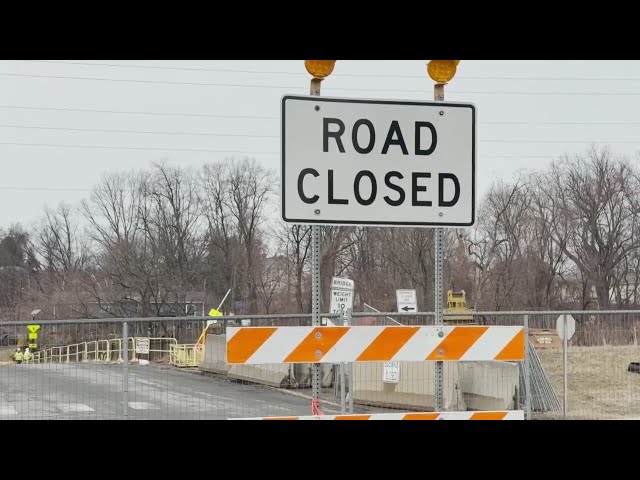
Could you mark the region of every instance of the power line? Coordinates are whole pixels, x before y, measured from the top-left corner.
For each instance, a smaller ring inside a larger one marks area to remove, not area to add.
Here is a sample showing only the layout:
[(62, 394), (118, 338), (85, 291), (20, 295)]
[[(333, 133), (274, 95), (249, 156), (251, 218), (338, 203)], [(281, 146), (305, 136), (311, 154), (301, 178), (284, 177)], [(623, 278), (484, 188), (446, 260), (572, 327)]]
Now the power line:
[(59, 187), (61, 188), (51, 187), (44, 187), (22, 186), (0, 186), (0, 191), (60, 191), (69, 192), (73, 191), (82, 192), (91, 192), (91, 189), (71, 188)]
[[(89, 193), (94, 191), (94, 189), (88, 188), (53, 187), (22, 186), (0, 186), (0, 191), (40, 191), (63, 192), (80, 192)], [(512, 156), (506, 155), (504, 156), (486, 156), (483, 158), (511, 158), (518, 157), (516, 158), (536, 159), (551, 160), (551, 157), (537, 156)]]
[(127, 129), (103, 129), (81, 128), (60, 127), (21, 125), (6, 125), (0, 124), (0, 128), (34, 129), (65, 131), (94, 132), (111, 133), (144, 134), (171, 135), (186, 136), (206, 136), (229, 137), (265, 138), (279, 138), (279, 135), (258, 135), (246, 134), (224, 133), (204, 132), (206, 133), (194, 132), (177, 132), (155, 131), (125, 130)]
[[(91, 81), (103, 81), (125, 83), (158, 84), (196, 86), (211, 86), (268, 89), (282, 89), (301, 90), (303, 86), (253, 85), (229, 83), (216, 83), (194, 82), (127, 79), (119, 79), (96, 77), (83, 77), (51, 75), (16, 73), (0, 72), (0, 76), (40, 78)], [(588, 96), (640, 96), (640, 93), (614, 92), (529, 92), (507, 91), (462, 91), (452, 90), (449, 92), (454, 94), (475, 95), (521, 95)], [(377, 89), (355, 88), (339, 88), (330, 86), (326, 89), (333, 91), (380, 92), (427, 93), (425, 89)]]
[(278, 119), (281, 117), (273, 116), (238, 115), (205, 114), (189, 113), (157, 112), (131, 111), (104, 110), (92, 109), (78, 109), (54, 107), (19, 106), (15, 105), (0, 105), (0, 108), (51, 111), (76, 112), (79, 113), (100, 113), (115, 114), (138, 115), (163, 116), (174, 116), (197, 117), (235, 119)]
[[(64, 61), (33, 61), (27, 60), (26, 62), (72, 65), (95, 66), (101, 66), (123, 68), (148, 69), (178, 71), (198, 71), (228, 73), (261, 74), (303, 75), (309, 77), (308, 73), (304, 71), (293, 72), (289, 71), (268, 71), (237, 69), (190, 67), (177, 67), (150, 65), (131, 65), (106, 63)], [(455, 79), (482, 80), (510, 80), (525, 81), (527, 80), (536, 81), (630, 81), (635, 82), (640, 81), (640, 78), (632, 77), (544, 77), (540, 76), (532, 77), (528, 76), (518, 77), (472, 76), (458, 75)], [(338, 77), (348, 77), (389, 78), (404, 78), (427, 79), (427, 75), (408, 75), (364, 73), (360, 74), (338, 73)]]
[[(155, 112), (88, 109), (53, 107), (23, 106), (21, 105), (0, 105), (0, 108), (9, 109), (19, 109), (45, 111), (54, 111), (80, 113), (100, 113), (122, 115), (168, 116), (200, 117), (209, 118), (237, 119), (258, 120), (278, 120), (281, 118), (276, 116), (236, 115), (214, 114), (183, 113), (179, 112)], [(614, 126), (639, 126), (640, 122), (626, 121), (615, 121), (601, 122), (595, 121), (551, 122), (511, 121), (480, 121), (480, 125), (515, 125), (558, 126), (563, 125), (567, 126), (578, 125), (582, 126), (587, 125)]]
[[(35, 129), (62, 131), (95, 132), (108, 133), (145, 134), (188, 136), (205, 136), (228, 137), (257, 138), (279, 139), (281, 135), (259, 135), (207, 132), (203, 133), (197, 132), (177, 132), (147, 131), (116, 129), (101, 129), (79, 128), (40, 126), (14, 125), (6, 125), (0, 124), (0, 128)], [(520, 139), (516, 140), (507, 140), (503, 139), (497, 140), (488, 139), (490, 140), (480, 139), (480, 143), (509, 143), (520, 144), (520, 143), (557, 144), (640, 144), (640, 140), (621, 140), (599, 141), (565, 140)], [(112, 147), (116, 149), (121, 147)]]
[(278, 155), (280, 152), (250, 152), (235, 150), (200, 149), (186, 149), (166, 148), (144, 147), (133, 147), (106, 145), (82, 145), (60, 144), (23, 143), (13, 142), (0, 142), (0, 145), (35, 147), (77, 148), (98, 149), (133, 150), (158, 151), (185, 152), (208, 153), (235, 153), (249, 155)]

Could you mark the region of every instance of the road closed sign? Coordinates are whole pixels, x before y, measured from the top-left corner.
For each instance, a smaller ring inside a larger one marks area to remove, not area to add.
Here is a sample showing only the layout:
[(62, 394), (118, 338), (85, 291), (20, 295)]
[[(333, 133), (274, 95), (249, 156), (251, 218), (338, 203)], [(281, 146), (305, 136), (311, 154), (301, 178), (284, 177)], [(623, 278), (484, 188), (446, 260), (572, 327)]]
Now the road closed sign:
[(306, 96), (286, 96), (282, 98), (281, 205), (283, 220), (292, 223), (315, 224), (457, 227), (473, 225), (475, 220), (476, 115), (474, 105), (460, 103), (346, 99)]

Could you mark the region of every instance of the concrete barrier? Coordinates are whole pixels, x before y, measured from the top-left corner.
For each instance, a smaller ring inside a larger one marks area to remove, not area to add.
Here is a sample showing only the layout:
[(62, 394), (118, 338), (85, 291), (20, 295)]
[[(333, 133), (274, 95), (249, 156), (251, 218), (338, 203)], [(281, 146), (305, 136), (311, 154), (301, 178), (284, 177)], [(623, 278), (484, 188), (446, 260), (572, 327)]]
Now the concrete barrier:
[(460, 386), (468, 407), (473, 410), (506, 410), (515, 409), (515, 400), (516, 390), (519, 385), (519, 368), (518, 363), (498, 362), (477, 362), (471, 363), (459, 362), (459, 368)]
[(226, 339), (224, 335), (207, 334), (205, 341), (204, 357), (199, 369), (206, 372), (225, 374), (229, 372), (230, 367), (226, 362)]
[[(444, 362), (444, 409), (449, 410), (505, 410), (514, 408), (516, 390), (519, 384), (519, 371), (517, 363), (495, 362), (458, 362), (452, 363)], [(383, 383), (383, 363), (354, 363), (354, 402), (358, 403), (399, 408), (417, 408), (433, 410), (435, 406), (434, 395), (434, 384), (435, 364), (431, 362), (400, 362), (400, 374), (398, 383)]]
[[(204, 358), (200, 367), (201, 371), (228, 375), (231, 378), (275, 386), (296, 386), (309, 384), (310, 364), (297, 364), (293, 365), (285, 364), (241, 365), (227, 365), (226, 360), (226, 335), (208, 334), (205, 340)], [(323, 365), (321, 369), (323, 386), (331, 387), (333, 378), (331, 365)]]
[[(431, 362), (400, 362), (400, 371), (398, 383), (383, 383), (383, 363), (379, 362), (353, 364), (353, 395), (354, 403), (393, 408), (435, 410), (434, 382), (435, 374), (435, 364)], [(460, 381), (457, 364), (444, 362), (444, 409), (449, 410), (462, 411), (466, 410), (466, 405), (459, 387)]]

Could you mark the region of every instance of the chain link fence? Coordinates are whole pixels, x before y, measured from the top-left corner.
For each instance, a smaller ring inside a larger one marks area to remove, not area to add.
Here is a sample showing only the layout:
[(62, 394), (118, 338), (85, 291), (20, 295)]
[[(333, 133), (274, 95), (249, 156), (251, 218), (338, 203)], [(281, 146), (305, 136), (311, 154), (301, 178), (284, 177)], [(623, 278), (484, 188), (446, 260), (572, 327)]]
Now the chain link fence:
[[(272, 316), (155, 318), (151, 319), (69, 320), (0, 323), (0, 419), (219, 419), (310, 414), (311, 394), (310, 364), (230, 365), (226, 364), (226, 326), (311, 326), (311, 315)], [(444, 362), (444, 405), (446, 410), (525, 410), (528, 404), (535, 419), (565, 418), (563, 343), (556, 334), (557, 316), (567, 313), (575, 317), (576, 331), (567, 344), (567, 418), (588, 419), (640, 418), (640, 351), (637, 345), (640, 312), (479, 312), (473, 314), (473, 325), (524, 325), (528, 318), (530, 395), (527, 402), (524, 362)], [(434, 362), (370, 362), (321, 366), (321, 408), (325, 414), (428, 411), (434, 408)], [(409, 314), (361, 312), (347, 321), (353, 325), (434, 325), (434, 313)], [(40, 324), (36, 339), (30, 337), (29, 324)], [(322, 315), (331, 324), (343, 324), (336, 315)], [(38, 346), (25, 355), (25, 348), (34, 343)], [(21, 348), (22, 358), (16, 361), (17, 348)], [(202, 332), (210, 322), (206, 336)]]
[[(140, 319), (80, 320), (48, 320), (28, 322), (0, 322), (0, 419), (220, 419), (251, 416), (272, 416), (288, 414), (308, 414), (310, 401), (304, 396), (287, 393), (281, 388), (298, 386), (279, 372), (262, 371), (252, 372), (243, 367), (233, 372), (208, 368), (204, 358), (206, 347), (215, 348), (214, 339), (224, 339), (226, 325), (280, 326), (311, 325), (310, 316), (223, 318), (210, 325), (209, 343), (203, 341), (203, 330), (212, 317), (195, 317)], [(28, 337), (30, 324), (38, 324), (37, 339)]]

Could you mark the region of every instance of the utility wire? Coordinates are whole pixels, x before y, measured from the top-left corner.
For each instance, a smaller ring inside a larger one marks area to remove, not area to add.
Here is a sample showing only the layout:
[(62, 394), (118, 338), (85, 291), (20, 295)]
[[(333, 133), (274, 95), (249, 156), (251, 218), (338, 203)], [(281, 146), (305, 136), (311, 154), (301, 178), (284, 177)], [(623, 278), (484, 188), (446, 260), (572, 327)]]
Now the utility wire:
[[(270, 89), (303, 90), (302, 85), (291, 86), (238, 84), (234, 83), (216, 83), (172, 81), (129, 79), (118, 79), (98, 77), (86, 77), (51, 75), (18, 73), (0, 72), (0, 76), (57, 79), (91, 81), (99, 81), (125, 83), (175, 85), (194, 86), (207, 86), (232, 87), (262, 89)], [(640, 96), (640, 92), (636, 93), (632, 92), (537, 92), (515, 91), (466, 91), (450, 90), (449, 92), (453, 94), (476, 95), (524, 95), (567, 96)], [(339, 88), (328, 85), (327, 90), (334, 91), (380, 92), (426, 93), (425, 89), (378, 89), (356, 88)]]
[[(119, 110), (86, 109), (72, 108), (14, 105), (0, 105), (0, 108), (9, 109), (16, 109), (63, 112), (86, 113), (98, 113), (122, 115), (170, 116), (200, 117), (209, 118), (238, 119), (261, 120), (276, 120), (281, 117), (274, 116), (238, 115), (214, 114), (207, 114), (172, 112), (125, 111)], [(521, 121), (480, 121), (480, 125), (492, 125), (557, 126), (563, 125), (570, 126), (577, 125), (582, 126), (586, 125), (611, 126), (639, 126), (640, 122), (626, 121), (579, 121), (565, 122), (559, 121), (543, 122)]]
[[(308, 72), (302, 71), (253, 70), (241, 69), (215, 68), (193, 67), (178, 67), (153, 65), (123, 64), (88, 62), (64, 61), (34, 61), (28, 60), (22, 62), (70, 65), (93, 66), (99, 66), (121, 68), (146, 69), (174, 71), (195, 71), (229, 73), (254, 74), (302, 75), (309, 77)], [(538, 81), (542, 80), (547, 81), (629, 81), (636, 82), (640, 81), (640, 77), (575, 77), (513, 76), (472, 76), (458, 75), (455, 79), (484, 80), (497, 80)], [(404, 78), (427, 79), (427, 75), (408, 75), (365, 73), (356, 74), (339, 72), (335, 74), (340, 77), (377, 78)]]

